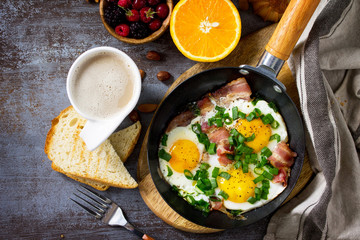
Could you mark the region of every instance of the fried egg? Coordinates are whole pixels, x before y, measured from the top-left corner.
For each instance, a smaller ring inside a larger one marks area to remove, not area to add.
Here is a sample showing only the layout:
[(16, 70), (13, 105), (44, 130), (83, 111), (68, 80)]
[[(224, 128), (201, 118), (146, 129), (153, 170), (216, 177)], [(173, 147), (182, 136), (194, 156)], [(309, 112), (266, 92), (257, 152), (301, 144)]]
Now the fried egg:
[[(212, 118), (216, 117), (217, 111), (214, 109), (201, 116), (194, 118), (188, 126), (175, 128), (169, 132), (166, 146), (159, 146), (172, 156), (169, 161), (160, 160), (160, 169), (165, 179), (169, 184), (178, 188), (180, 195), (187, 199), (187, 196), (191, 196), (197, 201), (201, 200), (209, 201), (209, 195), (196, 188), (197, 181), (186, 178), (184, 171), (187, 170), (194, 176), (203, 162), (209, 165), (208, 171), (209, 179), (211, 179), (213, 170), (218, 167), (219, 173), (227, 173), (230, 177), (227, 179), (219, 175), (215, 178), (217, 185), (212, 196), (215, 196), (221, 199), (225, 208), (229, 210), (239, 210), (245, 212), (263, 205), (272, 200), (282, 192), (285, 188), (281, 183), (274, 183), (269, 180), (267, 199), (261, 199), (253, 203), (248, 202), (249, 198), (254, 197), (257, 190), (262, 188), (262, 181), (255, 183), (254, 180), (262, 174), (255, 171), (256, 164), (248, 163), (248, 171), (243, 171), (242, 167), (234, 167), (234, 163), (224, 166), (219, 163), (218, 154), (209, 154), (206, 150), (203, 144), (200, 143), (196, 135), (192, 130), (191, 125), (207, 121)], [(271, 127), (270, 124), (266, 124), (259, 118), (255, 118), (250, 121), (240, 118), (233, 120), (231, 123), (223, 125), (229, 132), (234, 128), (246, 138), (254, 137), (252, 139), (243, 143), (254, 151), (258, 159), (261, 159), (261, 151), (265, 146), (272, 152), (277, 145), (278, 141), (269, 139), (272, 135), (277, 134), (280, 141), (287, 142), (288, 136), (285, 123), (280, 113), (274, 111), (265, 100), (260, 100), (254, 105), (249, 101), (239, 99), (233, 101), (227, 106), (219, 106), (225, 109), (225, 112), (232, 116), (232, 109), (235, 107), (247, 116), (256, 109), (264, 115), (270, 114), (279, 125), (275, 128)], [(215, 106), (215, 101), (211, 100)], [(225, 196), (222, 192), (226, 192)]]
[[(195, 176), (196, 171), (199, 167), (205, 148), (203, 144), (200, 144), (195, 133), (191, 129), (191, 125), (184, 127), (177, 127), (168, 133), (168, 136), (166, 146), (160, 146), (167, 152), (172, 156), (169, 162), (160, 159), (160, 169), (162, 173), (165, 178), (170, 184), (175, 186), (189, 193), (194, 193), (195, 191), (193, 184), (194, 181), (187, 179), (184, 174), (184, 170), (189, 170)], [(169, 168), (171, 169), (172, 175), (168, 177), (169, 173)]]

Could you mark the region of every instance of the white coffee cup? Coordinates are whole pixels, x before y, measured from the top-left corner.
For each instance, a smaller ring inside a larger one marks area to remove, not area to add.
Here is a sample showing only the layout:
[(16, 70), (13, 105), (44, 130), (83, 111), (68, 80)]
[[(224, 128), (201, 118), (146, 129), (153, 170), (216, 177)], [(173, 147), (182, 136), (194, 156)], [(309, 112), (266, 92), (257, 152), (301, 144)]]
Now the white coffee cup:
[(123, 52), (115, 48), (109, 47), (98, 47), (89, 50), (80, 55), (71, 66), (67, 78), (67, 93), (70, 101), (75, 110), (83, 117), (88, 120), (85, 125), (80, 134), (80, 136), (84, 141), (90, 151), (94, 150), (112, 134), (124, 119), (132, 110), (135, 106), (139, 98), (141, 90), (141, 78), (139, 70), (133, 60)]

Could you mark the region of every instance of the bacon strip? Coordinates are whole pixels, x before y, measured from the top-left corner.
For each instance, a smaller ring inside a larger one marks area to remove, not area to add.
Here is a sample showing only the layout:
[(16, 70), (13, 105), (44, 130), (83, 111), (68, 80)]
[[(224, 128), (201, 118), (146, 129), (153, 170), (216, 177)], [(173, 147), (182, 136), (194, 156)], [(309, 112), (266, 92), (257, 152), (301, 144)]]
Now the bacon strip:
[(190, 124), (193, 118), (194, 119), (196, 117), (192, 111), (185, 111), (187, 112), (183, 112), (175, 117), (169, 124), (166, 130), (166, 133), (170, 132), (173, 129), (180, 126), (186, 126)]
[(250, 100), (250, 96), (252, 92), (245, 78), (239, 78), (237, 79), (232, 81), (223, 87), (219, 89), (212, 94), (215, 100), (217, 101), (221, 101), (225, 104), (227, 104), (236, 99), (239, 99)]
[(211, 201), (210, 199), (210, 202), (211, 210), (217, 210), (221, 209), (222, 205), (222, 204), (221, 200), (220, 202)]
[(281, 142), (277, 144), (277, 145), (271, 156), (268, 158), (272, 166), (273, 166), (279, 169), (279, 171), (278, 175), (274, 177), (273, 182), (278, 183), (276, 182), (281, 182), (285, 183), (282, 185), (286, 186), (288, 177), (290, 174), (290, 168), (293, 164), (294, 163), (294, 159), (297, 155), (295, 151), (294, 153), (285, 142)]
[(200, 110), (200, 115), (204, 116), (207, 112), (211, 111), (215, 106), (213, 104), (210, 100), (209, 97), (205, 96), (207, 97), (205, 97), (197, 102), (197, 104)]
[(209, 133), (208, 134), (209, 140), (212, 142), (216, 143), (217, 146), (217, 150), (218, 160), (221, 165), (225, 166), (233, 162), (227, 158), (226, 154), (232, 154), (233, 152), (231, 149), (228, 139), (230, 135), (228, 131), (223, 127), (219, 127), (221, 128), (217, 128)]

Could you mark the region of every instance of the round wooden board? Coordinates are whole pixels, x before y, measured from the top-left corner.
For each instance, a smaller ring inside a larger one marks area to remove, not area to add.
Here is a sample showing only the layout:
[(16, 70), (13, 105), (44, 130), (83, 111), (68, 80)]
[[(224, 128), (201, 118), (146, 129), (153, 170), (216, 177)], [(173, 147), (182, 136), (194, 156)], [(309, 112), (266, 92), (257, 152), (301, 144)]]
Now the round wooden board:
[[(189, 232), (204, 233), (209, 233), (221, 231), (223, 229), (214, 229), (201, 226), (187, 220), (175, 212), (163, 199), (157, 190), (150, 175), (147, 160), (147, 146), (148, 131), (147, 131), (140, 151), (138, 163), (137, 174), (139, 185), (139, 191), (144, 201), (153, 212), (164, 221), (170, 225), (178, 229)], [(244, 64), (255, 66), (264, 50), (267, 43), (276, 27), (276, 24), (274, 24), (243, 38), (233, 52), (226, 58), (218, 62), (212, 63), (198, 63), (181, 75), (172, 85), (168, 90), (164, 97), (172, 91), (177, 85), (191, 76), (199, 72), (216, 67), (237, 66)], [(291, 72), (287, 64), (285, 63), (277, 78), (287, 87), (287, 92), (299, 109), (299, 98), (295, 82)], [(313, 173), (310, 166), (307, 154), (306, 154), (301, 174), (295, 187), (285, 202), (289, 201), (292, 198), (303, 188), (311, 177)]]

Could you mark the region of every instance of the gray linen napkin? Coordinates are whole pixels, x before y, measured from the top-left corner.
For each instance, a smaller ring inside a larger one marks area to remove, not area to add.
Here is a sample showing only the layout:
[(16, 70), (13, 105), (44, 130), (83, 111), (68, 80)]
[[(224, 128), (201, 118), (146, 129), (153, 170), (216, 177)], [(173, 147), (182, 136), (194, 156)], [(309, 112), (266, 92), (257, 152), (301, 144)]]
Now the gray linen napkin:
[(276, 212), (271, 219), (264, 239), (360, 239), (360, 95), (360, 0), (332, 0), (327, 2), (322, 1), (292, 55), (289, 61), (290, 67), (296, 78), (300, 99), (302, 112), (307, 134), (306, 145), (312, 167), (316, 175), (309, 185), (296, 197)]

